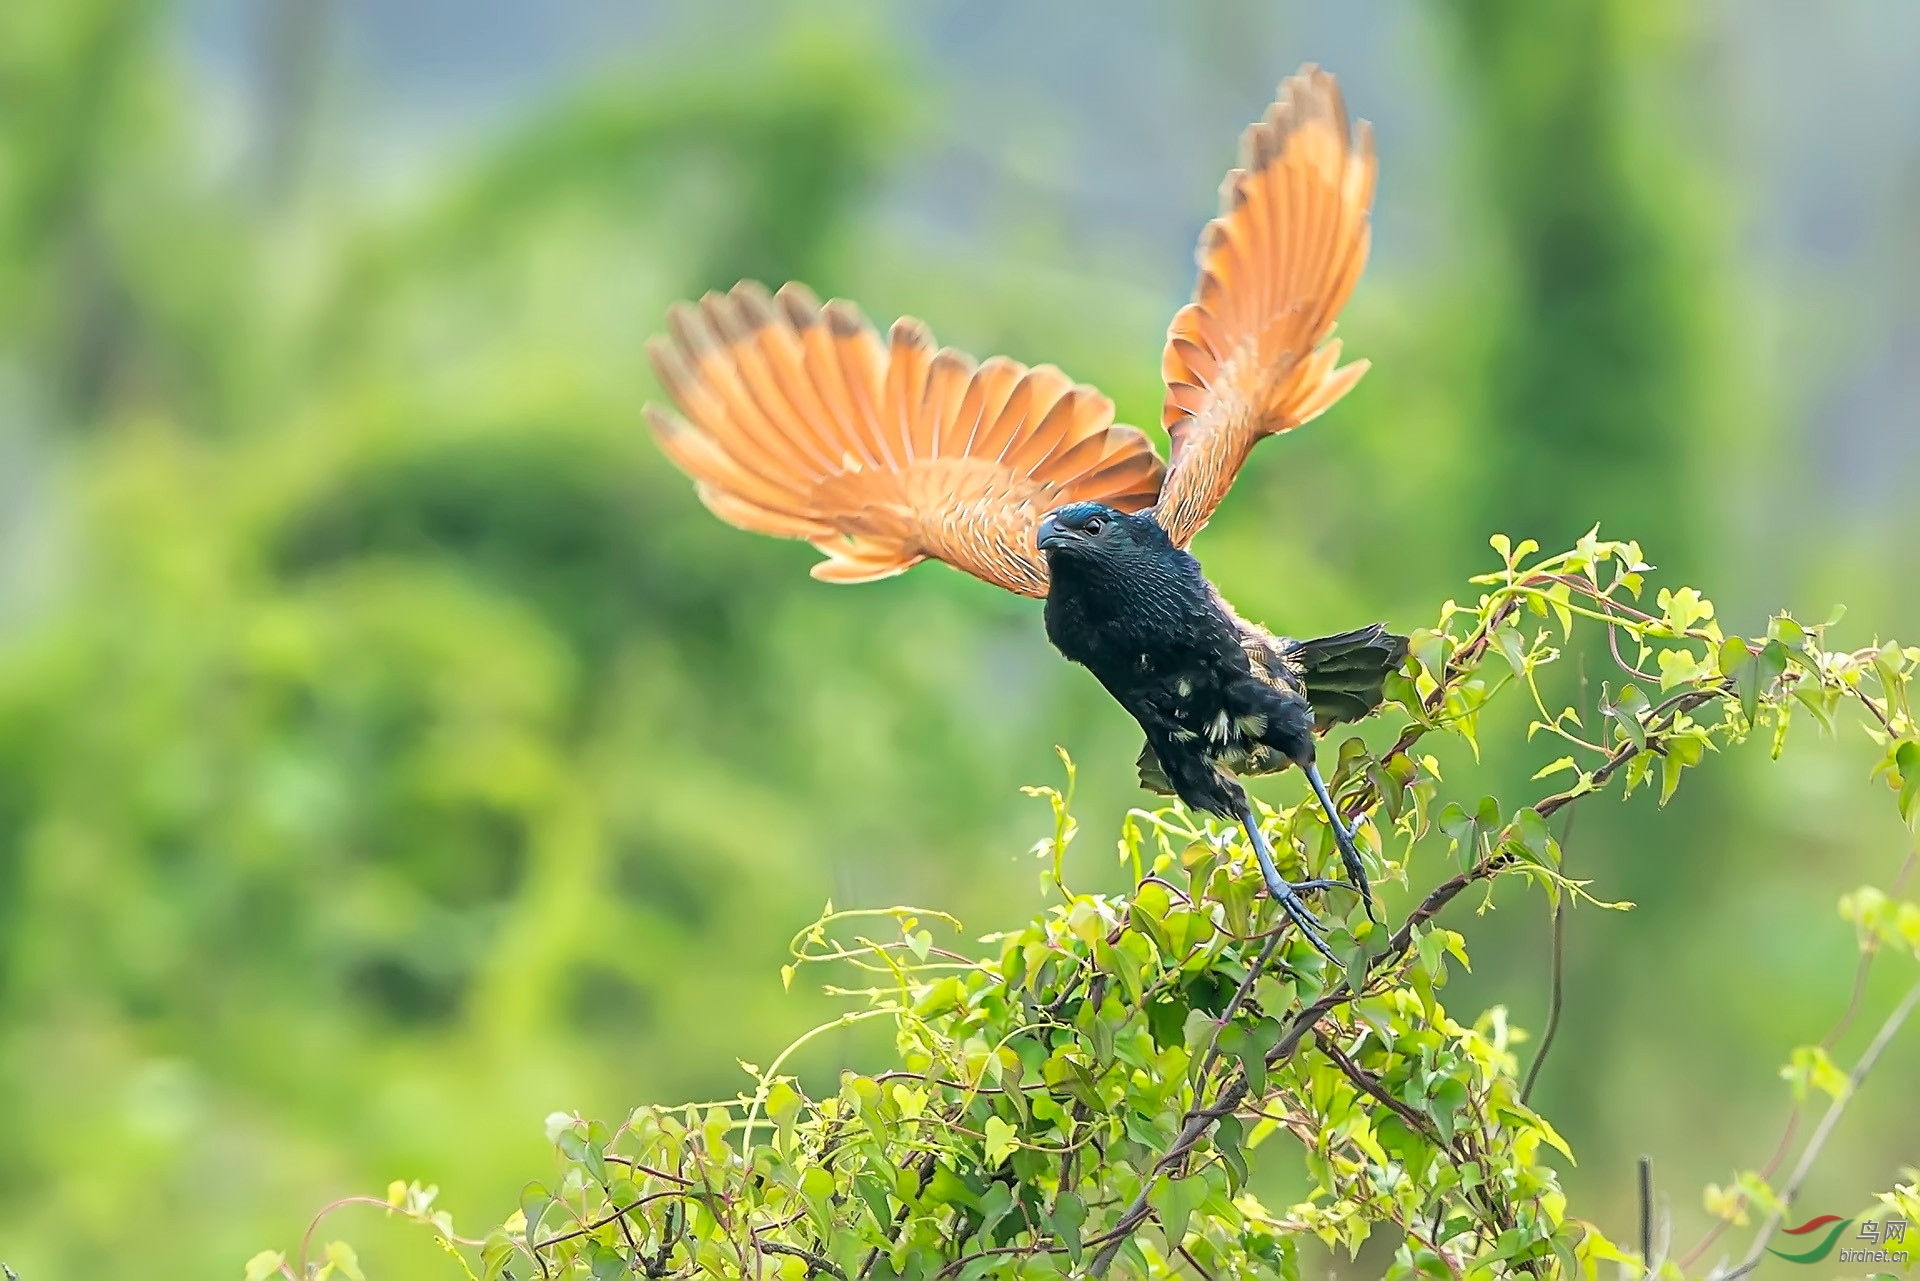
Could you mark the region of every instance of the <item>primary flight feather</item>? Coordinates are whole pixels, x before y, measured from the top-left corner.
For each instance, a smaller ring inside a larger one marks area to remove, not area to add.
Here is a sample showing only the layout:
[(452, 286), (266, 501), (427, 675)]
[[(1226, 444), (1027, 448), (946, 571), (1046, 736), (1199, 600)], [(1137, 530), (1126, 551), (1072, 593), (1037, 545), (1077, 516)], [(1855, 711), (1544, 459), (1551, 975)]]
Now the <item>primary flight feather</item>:
[(1146, 731), (1141, 781), (1245, 826), (1270, 890), (1314, 946), (1328, 950), (1299, 892), (1329, 883), (1285, 881), (1235, 776), (1301, 766), (1328, 816), (1350, 877), (1372, 911), (1363, 862), (1314, 764), (1314, 734), (1377, 708), (1385, 675), (1404, 660), (1407, 642), (1379, 625), (1307, 642), (1279, 638), (1234, 613), (1187, 552), (1260, 438), (1294, 429), (1327, 409), (1356, 384), (1367, 362), (1340, 364), (1334, 322), (1366, 263), (1375, 163), (1369, 126), (1350, 130), (1335, 78), (1309, 65), (1283, 84), (1275, 104), (1242, 135), (1239, 164), (1221, 185), (1221, 212), (1201, 235), (1194, 299), (1174, 316), (1162, 360), (1172, 463), (1164, 465), (1140, 431), (1114, 423), (1112, 401), (1055, 369), (938, 348), (922, 323), (902, 317), (883, 340), (855, 307), (789, 283), (773, 295), (752, 281), (669, 312), (669, 335), (648, 344), (655, 371), (680, 412), (649, 405), (646, 416), (667, 456), (695, 480), (700, 499), (721, 519), (750, 531), (807, 540), (825, 555), (813, 576), (846, 584), (893, 576), (930, 557), (1021, 595), (1045, 599), (1048, 637), (1065, 656), (1088, 667)]

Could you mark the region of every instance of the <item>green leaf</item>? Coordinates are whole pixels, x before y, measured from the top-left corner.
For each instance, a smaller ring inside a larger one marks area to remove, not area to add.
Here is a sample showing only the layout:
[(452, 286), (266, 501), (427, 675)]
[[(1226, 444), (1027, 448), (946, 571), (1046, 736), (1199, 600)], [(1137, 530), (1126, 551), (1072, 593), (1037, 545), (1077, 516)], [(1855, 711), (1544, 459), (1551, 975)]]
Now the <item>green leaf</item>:
[(824, 1204), (835, 1192), (835, 1182), (832, 1172), (823, 1166), (809, 1166), (801, 1176), (799, 1186), (801, 1194), (817, 1204)]
[(1684, 647), (1660, 650), (1657, 659), (1660, 675), (1660, 684), (1663, 692), (1677, 685), (1697, 682), (1710, 674), (1710, 669), (1707, 663), (1692, 650)]
[(1087, 1213), (1084, 1201), (1071, 1191), (1059, 1193), (1052, 1212), (1048, 1217), (1053, 1230), (1067, 1250), (1069, 1257), (1076, 1266), (1080, 1263), (1082, 1255), (1081, 1235), (1080, 1230), (1086, 1219)]
[(1525, 678), (1527, 671), (1527, 664), (1525, 643), (1518, 629), (1511, 626), (1503, 626), (1495, 631), (1492, 638), (1499, 650), (1509, 663), (1517, 677)]
[(956, 976), (949, 975), (931, 986), (913, 1006), (913, 1013), (924, 1019), (934, 1019), (951, 1012), (963, 1005), (965, 998), (965, 988)]
[(597, 1243), (592, 1247), (590, 1269), (594, 1281), (617, 1281), (629, 1272), (626, 1259), (616, 1250), (606, 1245)]
[(1660, 803), (1663, 807), (1677, 788), (1683, 770), (1697, 764), (1704, 758), (1705, 741), (1697, 736), (1689, 734), (1672, 736), (1666, 740), (1666, 750), (1661, 759), (1662, 771), (1662, 783)]
[(891, 1094), (900, 1118), (907, 1121), (917, 1120), (924, 1115), (929, 1096), (927, 1090), (912, 1088), (904, 1083), (895, 1082), (892, 1087)]
[(481, 1249), (482, 1271), (482, 1281), (502, 1281), (517, 1252), (513, 1242), (504, 1230), (497, 1229), (486, 1238)]
[(1450, 1143), (1454, 1134), (1456, 1114), (1467, 1106), (1469, 1095), (1465, 1084), (1455, 1077), (1444, 1077), (1434, 1085), (1427, 1110), (1444, 1141)]
[(1490, 832), (1498, 829), (1502, 824), (1502, 808), (1498, 799), (1491, 795), (1484, 795), (1477, 806), (1475, 814), (1475, 822), (1481, 830)]
[(1092, 900), (1082, 897), (1074, 902), (1068, 914), (1067, 923), (1069, 931), (1082, 942), (1091, 945), (1105, 936), (1107, 929), (1105, 919)]
[(367, 1281), (358, 1262), (357, 1255), (349, 1243), (342, 1241), (332, 1241), (326, 1246), (324, 1256), (329, 1267), (352, 1281)]
[(583, 1163), (595, 1181), (603, 1186), (607, 1182), (608, 1172), (603, 1145), (589, 1141), (585, 1146), (582, 1157)]
[(285, 1256), (279, 1251), (262, 1251), (251, 1257), (245, 1264), (244, 1281), (262, 1281), (279, 1272), (285, 1263)]
[(1190, 1012), (1186, 1005), (1175, 1000), (1164, 1000), (1151, 1003), (1146, 1008), (1149, 1031), (1156, 1045), (1163, 1048), (1170, 1045), (1181, 1045), (1185, 1044), (1184, 1023)]
[(793, 1118), (799, 1112), (802, 1102), (801, 1096), (788, 1082), (781, 1081), (775, 1083), (768, 1092), (765, 1104), (766, 1114), (777, 1123), (783, 1123)]
[(1415, 683), (1404, 671), (1396, 669), (1388, 674), (1383, 685), (1383, 698), (1385, 702), (1397, 704), (1412, 717), (1421, 723), (1427, 723), (1427, 718)]
[(955, 1171), (943, 1162), (935, 1165), (933, 1172), (922, 1195), (923, 1200), (938, 1205), (942, 1204), (955, 1205), (971, 1209), (979, 1209), (979, 1200), (975, 1193)]
[(1729, 636), (1723, 640), (1719, 648), (1717, 658), (1721, 674), (1728, 677), (1735, 677), (1754, 657), (1748, 646), (1748, 642), (1739, 636)]
[(1130, 909), (1128, 919), (1130, 925), (1149, 939), (1160, 956), (1172, 960), (1178, 960), (1173, 943), (1164, 923), (1165, 916), (1170, 907), (1165, 889), (1156, 882), (1149, 882), (1140, 888)]
[(1840, 689), (1811, 685), (1805, 682), (1796, 682), (1791, 688), (1794, 699), (1814, 716), (1825, 733), (1830, 736), (1834, 734), (1836, 728), (1834, 714), (1842, 697)]
[(1805, 1102), (1810, 1088), (1821, 1090), (1835, 1100), (1843, 1099), (1851, 1090), (1847, 1075), (1832, 1060), (1823, 1046), (1814, 1045), (1796, 1048), (1792, 1053), (1790, 1061), (1781, 1071), (1781, 1076), (1790, 1082), (1797, 1101)]
[(1019, 1144), (1015, 1127), (998, 1116), (990, 1116), (985, 1123), (985, 1154), (989, 1167), (997, 1166), (1006, 1160), (1018, 1148)]
[[(1757, 655), (1749, 654), (1745, 642), (1731, 637), (1722, 648), (1722, 670), (1733, 679), (1743, 712), (1749, 723), (1753, 721), (1761, 698), (1768, 692), (1789, 665), (1788, 649), (1778, 640), (1768, 640)], [(1741, 661), (1732, 667), (1727, 666), (1727, 651), (1739, 649)]]
[(1905, 656), (1897, 642), (1890, 640), (1872, 651), (1872, 667), (1881, 685), (1883, 694), (1890, 703), (1896, 701), (1905, 684), (1901, 674)]
[(1196, 1176), (1178, 1179), (1168, 1176), (1155, 1183), (1148, 1200), (1158, 1215), (1170, 1250), (1178, 1246), (1184, 1238), (1189, 1220), (1193, 1212), (1207, 1197), (1208, 1189), (1205, 1180)]
[[(981, 1236), (988, 1237), (993, 1229), (1013, 1208), (1015, 1198), (1011, 1187), (1007, 1183), (995, 1181), (986, 1191), (981, 1200), (982, 1223), (978, 1230)], [(888, 1222), (885, 1218), (880, 1218), (882, 1223)]]
[(1222, 1117), (1216, 1122), (1213, 1134), (1213, 1145), (1227, 1167), (1230, 1178), (1229, 1193), (1236, 1194), (1246, 1184), (1250, 1171), (1245, 1149), (1245, 1127), (1238, 1117), (1230, 1114)]
[(1444, 683), (1447, 657), (1452, 647), (1452, 642), (1445, 634), (1425, 629), (1416, 629), (1409, 638), (1409, 652), (1428, 676), (1437, 684)]
[(1241, 1064), (1249, 1086), (1256, 1096), (1264, 1092), (1266, 1080), (1266, 1055), (1284, 1034), (1284, 1029), (1277, 1019), (1269, 1016), (1253, 1027), (1244, 1029), (1236, 1027), (1228, 1030), (1240, 1033), (1231, 1052)]
[(1789, 615), (1782, 613), (1769, 620), (1768, 636), (1772, 639), (1777, 640), (1791, 648), (1798, 649), (1806, 644), (1806, 630)]
[(1676, 590), (1661, 589), (1656, 599), (1659, 606), (1664, 612), (1665, 621), (1675, 634), (1680, 634), (1693, 627), (1694, 623), (1712, 619), (1715, 611), (1712, 602), (1704, 598), (1692, 587), (1683, 587)]
[(525, 1220), (527, 1236), (532, 1237), (537, 1234), (543, 1215), (554, 1199), (539, 1182), (531, 1182), (524, 1187), (519, 1200), (519, 1207)]
[(1566, 582), (1556, 582), (1547, 589), (1548, 600), (1562, 628), (1564, 638), (1570, 639), (1573, 626), (1573, 616), (1569, 607), (1571, 590)]
[(1605, 712), (1616, 720), (1623, 736), (1639, 750), (1644, 751), (1646, 742), (1642, 718), (1650, 709), (1651, 705), (1645, 695), (1630, 683), (1622, 687), (1618, 699), (1614, 703), (1605, 705)]
[[(1197, 1007), (1189, 1010), (1183, 1025), (1183, 1042), (1189, 1053), (1197, 1059), (1215, 1039), (1216, 1017), (1207, 1011)], [(1221, 1030), (1222, 1036), (1229, 1031), (1237, 1034), (1238, 1029), (1229, 1027)], [(1221, 1050), (1225, 1051), (1224, 1039)]]
[(1532, 807), (1525, 807), (1516, 813), (1511, 828), (1515, 842), (1537, 861), (1558, 863), (1557, 849), (1546, 821)]
[(1449, 802), (1443, 809), (1437, 821), (1442, 833), (1449, 838), (1463, 868), (1471, 868), (1481, 856), (1481, 837), (1498, 831), (1502, 825), (1501, 807), (1496, 797), (1489, 795), (1482, 798), (1471, 814), (1455, 802)]
[(1920, 744), (1912, 740), (1900, 742), (1894, 754), (1900, 780), (1897, 805), (1900, 816), (1911, 827), (1920, 826)]

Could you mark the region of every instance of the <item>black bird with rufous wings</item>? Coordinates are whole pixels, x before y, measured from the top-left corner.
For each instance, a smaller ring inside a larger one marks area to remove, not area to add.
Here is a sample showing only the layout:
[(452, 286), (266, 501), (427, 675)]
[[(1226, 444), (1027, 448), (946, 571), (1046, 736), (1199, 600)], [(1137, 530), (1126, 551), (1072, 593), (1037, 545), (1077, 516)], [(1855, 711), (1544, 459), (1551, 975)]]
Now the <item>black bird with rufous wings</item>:
[(1086, 667), (1146, 731), (1139, 767), (1143, 784), (1207, 812), (1243, 821), (1270, 888), (1311, 939), (1319, 937), (1296, 895), (1300, 888), (1281, 879), (1236, 775), (1272, 773), (1296, 764), (1306, 774), (1334, 829), (1345, 868), (1371, 913), (1371, 894), (1363, 863), (1316, 766), (1315, 730), (1379, 705), (1385, 676), (1405, 659), (1406, 642), (1380, 625), (1307, 642), (1281, 638), (1241, 618), (1204, 576), (1196, 558), (1174, 545), (1150, 512), (1131, 516), (1098, 503), (1077, 503), (1050, 513), (1040, 524), (1035, 542), (1050, 562), (1050, 588), (1043, 613), (1048, 637), (1065, 657)]
[(1318, 949), (1332, 955), (1300, 892), (1338, 883), (1283, 879), (1238, 777), (1300, 766), (1326, 813), (1353, 885), (1372, 909), (1364, 862), (1315, 764), (1315, 737), (1332, 723), (1363, 718), (1380, 704), (1385, 676), (1405, 659), (1406, 641), (1379, 625), (1306, 642), (1283, 639), (1240, 617), (1211, 586), (1188, 551), (1259, 440), (1297, 428), (1339, 401), (1368, 368), (1364, 360), (1341, 365), (1333, 324), (1366, 263), (1375, 162), (1368, 126), (1351, 129), (1334, 78), (1310, 66), (1283, 84), (1279, 97), (1242, 137), (1240, 162), (1221, 186), (1221, 212), (1201, 235), (1195, 296), (1173, 318), (1162, 357), (1169, 464), (1139, 430), (1115, 424), (1112, 401), (1056, 369), (938, 348), (922, 323), (902, 317), (883, 339), (851, 303), (820, 301), (797, 283), (771, 293), (752, 281), (669, 311), (669, 336), (648, 345), (657, 374), (680, 412), (649, 405), (648, 419), (663, 449), (718, 517), (747, 530), (808, 541), (825, 555), (813, 576), (836, 584), (884, 579), (931, 557), (1018, 594), (1044, 599), (1047, 634), (1066, 657), (1085, 665), (1144, 728), (1141, 781), (1245, 827), (1269, 890)]

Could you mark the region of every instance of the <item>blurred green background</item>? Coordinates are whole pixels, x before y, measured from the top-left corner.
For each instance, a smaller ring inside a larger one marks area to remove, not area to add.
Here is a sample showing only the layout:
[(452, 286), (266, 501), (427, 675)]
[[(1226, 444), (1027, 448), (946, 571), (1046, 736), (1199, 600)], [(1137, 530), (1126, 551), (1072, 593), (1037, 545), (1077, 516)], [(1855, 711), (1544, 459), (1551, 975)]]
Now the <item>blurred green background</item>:
[[(740, 534), (709, 518), (647, 440), (638, 409), (655, 391), (639, 351), (669, 302), (752, 274), (924, 317), (946, 343), (1057, 364), (1113, 393), (1127, 422), (1158, 421), (1157, 351), (1238, 131), (1301, 60), (1328, 64), (1381, 135), (1375, 258), (1341, 329), (1375, 371), (1312, 429), (1261, 450), (1197, 550), (1242, 611), (1288, 631), (1429, 623), (1502, 530), (1556, 544), (1597, 522), (1716, 597), (1730, 631), (1783, 604), (1816, 619), (1846, 601), (1840, 643), (1919, 634), (1920, 324), (1920, 12), (1903, 0), (1681, 4), (1644, 0), (1059, 5), (417, 0), (13, 0), (0, 6), (0, 1253), (25, 1277), (233, 1278), (256, 1249), (293, 1246), (316, 1206), (405, 1177), (435, 1183), (464, 1228), (498, 1221), (547, 1166), (544, 1114), (722, 1095), (827, 1006), (778, 982), (787, 939), (822, 903), (950, 907), (978, 933), (1042, 905), (1029, 846), (1046, 824), (1019, 784), (1057, 781), (1056, 742), (1081, 763), (1079, 884), (1108, 882), (1138, 734), (1089, 679), (1047, 649), (1035, 607), (935, 566), (860, 590), (810, 581), (811, 550)], [(1855, 947), (1832, 904), (1860, 881), (1888, 882), (1910, 846), (1858, 733), (1820, 744), (1807, 725), (1785, 761), (1718, 760), (1662, 815), (1646, 795), (1581, 812), (1571, 860), (1634, 913), (1577, 912), (1570, 925), (1567, 1024), (1539, 1097), (1579, 1152), (1574, 1207), (1630, 1238), (1633, 1156), (1651, 1152), (1684, 1249), (1701, 1231), (1698, 1186), (1770, 1155), (1786, 1105), (1776, 1068), (1845, 1007)], [(1920, 1150), (1920, 1036), (1906, 1035), (1843, 1123), (1803, 1204), (1849, 1215)], [(1496, 1001), (1541, 1026), (1547, 930), (1539, 901), (1504, 892), (1472, 936), (1476, 974), (1449, 998), (1461, 1016)], [(378, 1276), (453, 1275), (416, 1230), (342, 1221)], [(1483, 768), (1448, 770), (1461, 794), (1516, 790), (1553, 751), (1511, 723)], [(1906, 977), (1889, 958), (1867, 988), (1868, 1023)]]

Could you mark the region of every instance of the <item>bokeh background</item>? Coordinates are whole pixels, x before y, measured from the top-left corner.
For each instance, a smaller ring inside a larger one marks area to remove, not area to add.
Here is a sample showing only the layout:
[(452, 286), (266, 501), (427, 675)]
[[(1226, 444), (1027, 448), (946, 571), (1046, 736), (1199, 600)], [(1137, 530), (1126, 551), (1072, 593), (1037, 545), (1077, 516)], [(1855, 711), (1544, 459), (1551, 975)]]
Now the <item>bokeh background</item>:
[[(1841, 643), (1919, 634), (1920, 10), (1906, 0), (1564, 0), (880, 5), (724, 0), (13, 0), (0, 6), (0, 1253), (26, 1277), (233, 1278), (256, 1249), (292, 1246), (319, 1204), (402, 1177), (436, 1183), (463, 1227), (496, 1223), (549, 1164), (542, 1116), (725, 1094), (827, 1006), (778, 982), (786, 941), (822, 904), (946, 906), (983, 932), (1041, 907), (1029, 846), (1046, 821), (1020, 784), (1057, 781), (1056, 742), (1081, 763), (1076, 880), (1108, 883), (1138, 735), (1088, 678), (1047, 650), (1036, 608), (937, 567), (856, 591), (810, 581), (811, 551), (721, 527), (650, 446), (638, 410), (656, 392), (639, 352), (669, 302), (749, 275), (857, 298), (881, 322), (908, 311), (970, 351), (1052, 361), (1113, 393), (1127, 422), (1157, 422), (1159, 345), (1239, 131), (1300, 61), (1328, 64), (1380, 134), (1375, 256), (1342, 329), (1375, 372), (1312, 429), (1262, 449), (1197, 550), (1243, 611), (1289, 631), (1426, 623), (1484, 562), (1493, 530), (1563, 542), (1596, 522), (1715, 596), (1731, 631), (1786, 605), (1815, 620), (1844, 600)], [(1821, 744), (1806, 727), (1779, 765), (1758, 748), (1710, 764), (1663, 815), (1646, 795), (1583, 810), (1570, 857), (1630, 914), (1578, 911), (1569, 925), (1568, 1022), (1538, 1097), (1579, 1151), (1574, 1207), (1630, 1238), (1634, 1156), (1651, 1152), (1683, 1248), (1702, 1230), (1698, 1186), (1767, 1159), (1787, 1107), (1777, 1067), (1845, 1008), (1855, 945), (1833, 902), (1862, 880), (1887, 884), (1910, 847), (1858, 730)], [(1920, 1151), (1920, 1035), (1909, 1029), (1840, 1128), (1804, 1205), (1850, 1215)], [(1500, 1001), (1536, 1029), (1545, 1007), (1546, 920), (1538, 900), (1503, 891), (1473, 934), (1476, 973), (1449, 993), (1458, 1014)], [(453, 1275), (415, 1229), (339, 1221), (378, 1276)], [(1483, 767), (1448, 770), (1461, 795), (1515, 789), (1553, 752), (1512, 722)], [(1848, 1061), (1908, 974), (1886, 959), (1839, 1054)], [(823, 1075), (864, 1048), (841, 1041), (808, 1066)]]

